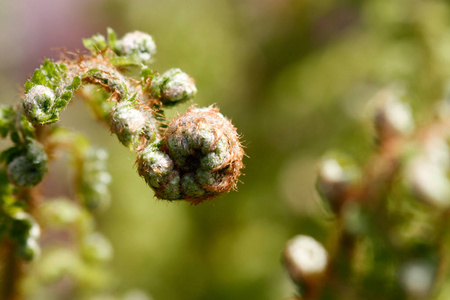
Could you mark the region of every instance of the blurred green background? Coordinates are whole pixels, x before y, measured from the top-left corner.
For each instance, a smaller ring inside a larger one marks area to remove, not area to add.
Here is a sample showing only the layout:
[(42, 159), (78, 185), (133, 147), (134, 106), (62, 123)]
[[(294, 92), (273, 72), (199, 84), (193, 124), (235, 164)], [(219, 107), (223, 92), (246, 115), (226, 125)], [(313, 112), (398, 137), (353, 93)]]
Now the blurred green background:
[[(445, 95), (450, 67), (450, 5), (445, 1), (395, 0), (352, 0), (344, 1), (322, 0), (127, 0), (38, 0), (0, 0), (0, 102), (9, 104), (18, 102), (23, 83), (44, 58), (58, 58), (63, 47), (72, 52), (82, 48), (81, 39), (97, 33), (105, 34), (107, 26), (114, 28), (120, 36), (130, 31), (139, 30), (152, 34), (157, 44), (158, 52), (153, 68), (161, 72), (177, 66), (195, 78), (199, 92), (195, 101), (203, 106), (215, 103), (236, 125), (246, 147), (245, 170), (238, 190), (213, 201), (195, 207), (183, 202), (173, 203), (158, 201), (134, 169), (134, 156), (119, 144), (103, 125), (96, 123), (81, 101), (75, 101), (62, 116), (62, 124), (86, 134), (93, 144), (109, 148), (113, 180), (112, 189), (113, 201), (110, 209), (98, 217), (100, 229), (111, 241), (116, 252), (110, 269), (116, 280), (113, 290), (120, 292), (133, 288), (143, 289), (155, 299), (173, 300), (240, 299), (282, 299), (294, 294), (294, 289), (281, 265), (281, 253), (286, 240), (296, 234), (309, 234), (324, 242), (333, 229), (332, 219), (322, 206), (314, 187), (317, 160), (328, 149), (340, 148), (355, 156), (358, 161), (365, 162), (374, 144), (371, 124), (365, 107), (375, 92), (384, 87), (394, 85), (405, 89), (405, 97), (412, 105), (418, 122), (428, 117), (433, 103)], [(70, 183), (71, 173), (66, 166), (55, 164), (50, 177), (44, 185), (46, 195), (59, 196), (73, 193)], [(191, 104), (176, 107), (181, 113)]]

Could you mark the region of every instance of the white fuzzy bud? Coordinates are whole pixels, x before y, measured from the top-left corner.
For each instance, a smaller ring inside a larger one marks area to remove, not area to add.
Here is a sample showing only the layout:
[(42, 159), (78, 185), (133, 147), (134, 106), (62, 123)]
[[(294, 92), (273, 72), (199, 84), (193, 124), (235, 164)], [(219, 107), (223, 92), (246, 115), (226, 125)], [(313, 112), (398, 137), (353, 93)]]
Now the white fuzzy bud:
[(423, 155), (413, 159), (408, 165), (406, 169), (406, 179), (407, 183), (418, 198), (425, 203), (438, 207), (445, 208), (450, 207), (450, 181), (448, 177), (446, 168), (427, 157)]
[(140, 142), (141, 134), (143, 134), (146, 129), (146, 123), (147, 119), (143, 112), (139, 109), (135, 108), (133, 104), (127, 101), (122, 101), (116, 105), (111, 114), (110, 125), (111, 123), (111, 131), (116, 134), (119, 140), (123, 145), (132, 150), (139, 146)]
[(289, 274), (294, 281), (298, 283), (305, 283), (308, 285), (317, 285), (321, 278), (325, 275), (328, 263), (328, 256), (326, 251), (323, 246), (310, 236), (298, 235), (287, 242), (284, 252), (284, 260)]
[(410, 135), (414, 129), (414, 123), (411, 109), (409, 105), (399, 100), (397, 96), (390, 90), (385, 90), (379, 95), (380, 99), (375, 112), (375, 125), (379, 135), (381, 138), (402, 135)]
[(156, 45), (152, 37), (145, 33), (138, 31), (133, 31), (135, 32), (127, 33), (118, 43), (118, 47), (122, 55), (130, 55), (134, 54), (138, 56), (141, 60), (145, 62), (149, 62), (156, 53)]
[(411, 261), (402, 266), (399, 279), (401, 285), (407, 294), (413, 299), (427, 299), (430, 293), (433, 286), (435, 275), (435, 268), (431, 264), (424, 261)]
[(53, 118), (56, 112), (52, 111), (56, 98), (56, 97), (52, 89), (42, 85), (36, 85), (29, 90), (25, 96), (23, 103), (23, 109), (25, 114), (30, 122), (34, 124), (38, 124), (45, 123)]

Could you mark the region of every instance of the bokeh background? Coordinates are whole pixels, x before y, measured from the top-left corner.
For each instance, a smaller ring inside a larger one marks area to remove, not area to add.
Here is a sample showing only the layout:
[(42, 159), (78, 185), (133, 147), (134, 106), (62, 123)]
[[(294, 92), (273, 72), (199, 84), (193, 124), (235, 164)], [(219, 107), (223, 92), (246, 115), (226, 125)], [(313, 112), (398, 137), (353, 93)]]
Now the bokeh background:
[[(201, 106), (217, 103), (222, 113), (233, 120), (246, 146), (245, 170), (238, 190), (209, 203), (193, 206), (186, 203), (171, 203), (157, 200), (135, 170), (133, 155), (120, 145), (104, 126), (96, 122), (81, 101), (74, 101), (63, 114), (61, 124), (86, 134), (93, 144), (109, 149), (113, 200), (110, 209), (98, 217), (100, 229), (110, 240), (114, 248), (114, 258), (109, 269), (116, 279), (112, 289), (118, 293), (135, 288), (145, 291), (155, 299), (173, 300), (284, 299), (295, 292), (281, 264), (281, 253), (286, 240), (299, 233), (311, 235), (324, 243), (333, 229), (332, 219), (321, 203), (314, 186), (317, 160), (329, 149), (343, 149), (364, 163), (374, 144), (373, 131), (366, 108), (372, 97), (380, 88), (394, 85), (405, 89), (405, 98), (413, 107), (418, 122), (428, 117), (434, 102), (445, 96), (450, 66), (450, 6), (447, 1), (425, 0), (184, 0), (0, 0), (0, 103), (18, 103), (23, 83), (46, 58), (59, 58), (62, 48), (74, 52), (83, 48), (81, 39), (97, 33), (105, 34), (107, 26), (114, 28), (120, 36), (130, 31), (139, 30), (152, 34), (159, 50), (153, 68), (161, 72), (177, 66), (195, 78), (199, 93), (195, 100)], [(48, 196), (70, 195), (70, 169), (56, 164), (44, 187)], [(176, 108), (182, 112), (191, 104)]]

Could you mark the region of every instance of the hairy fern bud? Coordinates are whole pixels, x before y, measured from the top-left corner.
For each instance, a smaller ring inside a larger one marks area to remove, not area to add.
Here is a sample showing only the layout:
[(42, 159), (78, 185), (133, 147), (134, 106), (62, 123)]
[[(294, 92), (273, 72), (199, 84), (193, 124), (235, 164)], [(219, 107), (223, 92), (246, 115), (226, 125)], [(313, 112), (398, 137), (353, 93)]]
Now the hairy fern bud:
[(44, 150), (43, 146), (37, 142), (32, 142), (27, 145), (25, 151), (20, 155), (14, 158), (8, 165), (7, 169), (9, 178), (12, 183), (18, 186), (25, 187), (31, 187), (36, 185), (41, 182), (45, 175), (47, 171), (47, 155)]
[(156, 45), (152, 37), (145, 33), (139, 31), (135, 31), (126, 34), (121, 40), (117, 41), (116, 47), (117, 47), (121, 55), (132, 56), (137, 56), (142, 62), (146, 63), (150, 62), (152, 58), (156, 53)]
[(55, 113), (57, 116), (57, 112), (54, 110), (54, 106), (56, 99), (55, 92), (54, 94), (53, 90), (43, 85), (36, 85), (29, 90), (25, 96), (23, 103), (22, 102), (24, 113), (30, 122), (34, 124), (40, 124), (48, 122), (50, 120), (55, 118)]
[(186, 200), (192, 203), (199, 203), (206, 199), (210, 199), (227, 192), (235, 187), (237, 179), (243, 166), (242, 161), (244, 153), (234, 126), (215, 107), (201, 108), (191, 107), (187, 112), (175, 118), (169, 125), (164, 135), (164, 140), (150, 145), (140, 153), (137, 162), (139, 173), (154, 190), (158, 198), (170, 200)]
[(191, 77), (177, 68), (174, 68), (167, 71), (161, 75), (157, 75), (152, 81), (150, 88), (152, 96), (156, 98), (160, 98), (163, 103), (167, 105), (172, 105), (192, 99), (196, 95), (197, 91), (194, 81)]
[(141, 135), (145, 132), (147, 119), (143, 111), (135, 107), (137, 105), (132, 102), (128, 101), (122, 101), (117, 104), (113, 110), (111, 114), (110, 122), (111, 126), (111, 131), (116, 134), (119, 140), (123, 145), (132, 150), (139, 146), (141, 139)]

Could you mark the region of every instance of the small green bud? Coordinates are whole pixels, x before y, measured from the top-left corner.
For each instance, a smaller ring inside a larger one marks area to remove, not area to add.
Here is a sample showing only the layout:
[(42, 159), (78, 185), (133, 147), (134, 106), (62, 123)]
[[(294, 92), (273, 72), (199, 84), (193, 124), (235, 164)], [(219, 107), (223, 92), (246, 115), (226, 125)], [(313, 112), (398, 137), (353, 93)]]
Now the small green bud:
[(151, 35), (138, 31), (133, 31), (135, 32), (128, 33), (120, 40), (116, 41), (116, 46), (120, 54), (126, 56), (136, 56), (144, 63), (149, 63), (153, 57), (156, 53), (156, 45)]
[[(206, 155), (200, 159), (200, 167), (205, 170), (216, 170), (225, 162), (229, 159), (229, 155), (230, 151), (228, 143), (228, 139), (223, 135), (211, 148), (208, 152), (204, 151)], [(203, 145), (204, 147), (207, 143)]]
[(174, 170), (163, 179), (165, 180), (164, 184), (160, 190), (161, 192), (156, 195), (163, 199), (174, 200), (179, 200), (184, 199), (181, 192), (180, 185), (180, 176), (178, 171)]
[(89, 262), (97, 263), (106, 262), (112, 259), (113, 255), (113, 249), (110, 243), (102, 234), (98, 233), (92, 233), (84, 237), (82, 241), (81, 252), (84, 259)]
[(26, 94), (22, 104), (24, 113), (30, 122), (34, 124), (41, 124), (48, 123), (56, 121), (58, 117), (58, 113), (54, 106), (56, 99), (56, 97), (52, 89), (42, 85), (36, 85), (29, 90)]
[(302, 235), (298, 235), (287, 242), (284, 251), (284, 261), (288, 272), (293, 281), (307, 289), (309, 288), (313, 288), (321, 284), (321, 282), (325, 275), (328, 264), (328, 256), (326, 251), (321, 244), (311, 237)]
[(34, 186), (41, 182), (45, 175), (47, 171), (47, 155), (44, 150), (43, 146), (37, 142), (32, 142), (27, 145), (24, 153), (14, 158), (8, 165), (7, 169), (9, 178), (12, 183), (18, 186), (27, 187)]
[(160, 98), (163, 103), (167, 105), (172, 105), (176, 104), (192, 99), (196, 95), (197, 91), (194, 81), (191, 77), (177, 68), (173, 68), (160, 75), (155, 76), (151, 83), (150, 90), (152, 96), (156, 98)]
[(123, 101), (118, 103), (115, 107), (112, 112), (110, 121), (111, 127), (111, 131), (116, 134), (120, 142), (125, 146), (131, 150), (135, 149), (140, 145), (141, 141), (141, 134), (143, 134), (146, 129), (146, 123), (147, 119), (145, 114), (132, 103), (128, 101)]
[(208, 171), (200, 168), (200, 169), (197, 170), (196, 175), (196, 180), (203, 186), (208, 186), (212, 185), (216, 182), (221, 181), (220, 174)]
[(189, 173), (183, 176), (181, 186), (185, 195), (190, 198), (195, 198), (203, 196), (206, 192), (203, 188), (201, 184), (197, 183), (195, 178), (195, 174), (191, 173)]
[(173, 171), (174, 164), (169, 155), (159, 150), (161, 142), (160, 140), (156, 140), (155, 142), (149, 145), (139, 153), (137, 162), (138, 168), (138, 172), (145, 180), (150, 187), (157, 191), (157, 197), (169, 200), (177, 200), (181, 199), (180, 182), (180, 177), (178, 171)]
[(173, 162), (170, 157), (165, 152), (159, 151), (155, 144), (161, 143), (158, 139), (155, 143), (151, 144), (144, 149), (139, 153), (138, 162), (138, 172), (152, 188), (160, 188), (161, 184), (166, 176), (170, 174), (173, 169)]
[(105, 50), (107, 46), (107, 44), (106, 40), (104, 36), (100, 34), (97, 34), (88, 39), (83, 39), (83, 45), (89, 50), (93, 53), (95, 53), (100, 52)]

